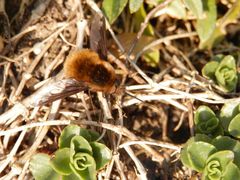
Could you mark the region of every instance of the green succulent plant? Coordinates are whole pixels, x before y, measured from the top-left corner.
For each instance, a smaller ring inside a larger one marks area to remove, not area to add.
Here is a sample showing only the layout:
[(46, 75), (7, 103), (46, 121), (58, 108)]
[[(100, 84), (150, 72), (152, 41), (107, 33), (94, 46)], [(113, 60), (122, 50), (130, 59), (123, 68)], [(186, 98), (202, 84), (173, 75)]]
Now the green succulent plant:
[(184, 166), (188, 167), (202, 173), (202, 180), (230, 180), (239, 179), (240, 177), (239, 160), (240, 146), (239, 142), (228, 137), (224, 136), (219, 136), (211, 140), (208, 136), (199, 134), (194, 137), (189, 139), (182, 149), (181, 154), (181, 160)]
[(240, 171), (238, 167), (233, 163), (234, 158), (234, 154), (232, 151), (226, 150), (224, 151), (220, 151), (215, 153), (211, 155), (207, 158), (205, 167), (203, 173), (202, 179), (205, 180), (234, 180), (235, 178), (238, 179), (240, 178)]
[(230, 102), (225, 104), (222, 108), (220, 112), (219, 118), (222, 125), (222, 126), (226, 132), (233, 136), (237, 138), (240, 138), (240, 104), (237, 100), (236, 102)]
[(240, 103), (237, 101), (231, 101), (233, 102), (226, 103), (219, 112), (216, 113), (206, 106), (201, 106), (197, 109), (194, 117), (194, 121), (196, 128), (197, 134), (193, 137), (188, 140), (183, 147), (181, 151), (180, 157), (183, 165), (196, 171), (202, 173), (202, 180), (231, 180), (240, 179), (240, 142), (235, 138), (240, 138)]
[[(111, 151), (103, 144), (99, 142), (96, 142), (99, 136), (96, 132), (90, 131), (79, 127), (75, 125), (69, 125), (64, 129), (59, 138), (59, 149), (55, 152), (53, 158), (45, 154), (37, 154), (31, 159), (30, 164), (30, 169), (35, 179), (40, 180), (47, 180), (50, 176), (52, 180), (53, 179), (74, 180), (95, 180), (96, 178), (97, 171), (102, 168), (110, 161), (111, 157)], [(44, 162), (44, 166), (38, 165)]]
[(238, 80), (238, 76), (236, 66), (234, 57), (230, 55), (225, 56), (221, 55), (219, 55), (213, 59), (215, 60), (213, 61), (211, 61), (204, 66), (202, 70), (202, 73), (204, 77), (211, 79), (221, 87), (222, 87), (224, 91), (229, 92), (233, 92), (236, 88)]
[(221, 135), (223, 135), (223, 129), (220, 124), (219, 121), (219, 119), (215, 114), (209, 107), (205, 106), (200, 106), (196, 111), (194, 118), (194, 122), (196, 126), (196, 131), (197, 133), (201, 133), (214, 136)]

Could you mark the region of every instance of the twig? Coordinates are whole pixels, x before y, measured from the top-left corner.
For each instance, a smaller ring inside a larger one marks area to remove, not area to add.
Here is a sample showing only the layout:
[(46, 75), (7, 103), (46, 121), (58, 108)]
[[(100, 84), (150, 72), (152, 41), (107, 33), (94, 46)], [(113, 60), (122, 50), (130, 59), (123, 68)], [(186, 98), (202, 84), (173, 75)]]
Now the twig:
[(25, 179), (25, 175), (28, 169), (29, 165), (29, 161), (27, 161), (24, 165), (22, 169), (21, 173), (18, 178), (18, 180), (24, 180)]
[(78, 49), (82, 49), (83, 45), (84, 33), (85, 30), (87, 25), (87, 21), (83, 19), (81, 21), (80, 19), (77, 23), (77, 35), (76, 46)]
[(15, 120), (18, 116), (23, 115), (21, 116), (26, 116), (28, 114), (28, 110), (27, 109), (24, 105), (20, 103), (16, 103), (13, 107), (6, 112), (1, 115), (0, 116), (0, 125), (5, 124), (8, 120), (11, 121)]
[(45, 80), (48, 79), (50, 74), (55, 67), (60, 64), (63, 63), (64, 59), (64, 57), (63, 59), (65, 53), (69, 50), (69, 47), (63, 45), (59, 53), (49, 65), (49, 67), (48, 65), (45, 71), (44, 78)]
[(141, 103), (147, 101), (155, 101), (153, 100), (165, 102), (171, 104), (176, 107), (184, 111), (188, 111), (188, 110), (185, 106), (180, 103), (175, 103), (178, 102), (172, 99), (179, 99), (183, 98), (184, 100), (184, 97), (180, 97), (177, 95), (167, 95), (163, 94), (165, 95), (133, 95), (134, 98), (133, 98), (129, 100), (124, 101), (122, 105), (123, 107), (127, 107), (136, 104)]
[(27, 131), (28, 130), (23, 130), (19, 136), (12, 149), (10, 153), (8, 154), (6, 159), (4, 159), (0, 166), (0, 173), (4, 170), (13, 159), (13, 158), (16, 154), (18, 149), (19, 148), (24, 137)]
[[(103, 122), (107, 123), (109, 120), (113, 119), (111, 112), (109, 108), (108, 103), (106, 99), (106, 98), (103, 97), (103, 93), (101, 92), (97, 92), (97, 96), (102, 110), (103, 110), (104, 117), (103, 118)], [(106, 133), (106, 129), (104, 129), (101, 135), (98, 139), (99, 140), (103, 138)]]
[[(224, 99), (211, 93), (212, 94), (204, 93), (209, 95), (207, 96), (210, 98), (215, 98), (212, 100), (213, 99), (208, 99), (200, 96), (200, 97), (195, 95), (191, 93), (187, 93), (183, 91), (178, 90), (173, 88), (168, 87), (160, 83), (155, 83), (153, 88), (149, 85), (139, 85), (139, 86), (144, 88), (153, 90), (155, 92), (160, 90), (160, 89), (168, 91), (173, 93), (177, 95), (181, 95), (186, 98), (193, 99), (194, 99), (208, 103), (213, 104), (223, 104), (229, 102), (235, 101), (239, 101), (240, 99), (240, 98), (234, 98)], [(135, 85), (134, 88), (135, 90), (138, 85)], [(128, 89), (128, 87), (125, 88)], [(130, 87), (129, 89), (131, 89)]]
[(128, 154), (131, 158), (135, 164), (139, 173), (139, 177), (141, 177), (141, 180), (147, 180), (147, 178), (146, 174), (147, 174), (145, 169), (141, 162), (139, 160), (135, 155), (131, 148), (128, 146), (123, 146), (123, 147)]
[(188, 38), (194, 36), (198, 35), (197, 34), (196, 32), (192, 32), (188, 33), (180, 34), (168, 36), (154, 41), (147, 45), (140, 51), (136, 54), (134, 61), (136, 64), (136, 62), (143, 53), (152, 48), (159, 45), (159, 44), (163, 43), (167, 41), (170, 41), (182, 38)]
[(145, 21), (141, 24), (141, 28), (137, 34), (136, 38), (135, 39), (132, 44), (133, 45), (129, 48), (128, 55), (129, 57), (132, 52), (138, 40), (139, 40), (143, 33), (149, 22), (149, 21), (155, 13), (161, 9), (165, 8), (169, 3), (173, 1), (174, 0), (167, 0), (158, 5), (148, 13), (144, 20)]
[[(25, 155), (21, 157), (19, 161), (23, 164), (30, 159), (30, 158), (35, 152), (41, 143), (42, 141), (45, 137), (49, 129), (49, 126), (43, 126), (45, 127), (41, 128), (40, 133), (37, 135), (35, 140), (31, 147), (32, 148), (29, 148)], [(51, 112), (50, 110), (49, 117), (48, 116), (47, 120), (50, 121), (56, 118), (57, 114), (58, 111), (61, 103), (61, 100), (60, 100), (53, 102), (51, 108)]]
[(171, 149), (178, 152), (179, 153), (180, 153), (181, 147), (168, 143), (164, 142), (161, 142), (157, 141), (159, 142), (143, 141), (128, 141), (124, 143), (119, 146), (119, 148), (124, 148), (126, 146), (134, 145), (145, 144), (149, 145), (158, 146), (164, 148)]
[[(184, 98), (193, 99), (204, 101), (206, 102), (208, 101), (209, 103), (209, 101), (214, 104), (219, 104), (219, 101), (217, 100), (210, 100), (206, 98), (213, 98), (212, 96), (206, 93), (186, 93), (180, 94), (180, 93), (178, 94), (163, 94), (147, 95), (149, 94), (143, 95), (145, 94), (139, 95), (135, 95), (136, 98), (131, 99), (123, 102), (123, 106), (125, 107), (130, 106), (134, 104), (140, 103), (146, 101), (155, 101), (153, 100), (162, 101), (162, 100), (167, 101), (173, 99), (186, 99)], [(221, 105), (221, 100), (220, 103)], [(182, 90), (181, 92), (183, 92)]]
[[(76, 22), (72, 21), (70, 22), (59, 23), (56, 28), (58, 28), (58, 29), (54, 31), (51, 35), (42, 41), (40, 42), (42, 43), (46, 43), (50, 40), (51, 40), (56, 37), (66, 28)], [(22, 59), (22, 58), (30, 53), (34, 50), (34, 47), (31, 48), (27, 51), (18, 56), (15, 60), (17, 61)]]
[(18, 64), (19, 62), (15, 60), (5, 56), (0, 55), (0, 58), (8, 61), (11, 62)]
[(11, 129), (5, 130), (1, 130), (0, 132), (0, 136), (3, 136), (16, 133), (18, 132), (32, 128), (48, 126), (66, 125), (68, 125), (72, 122), (69, 120), (48, 120), (50, 121), (40, 122), (32, 122), (29, 124), (21, 126)]
[(38, 26), (34, 25), (32, 26), (31, 26), (25, 29), (16, 35), (11, 38), (10, 41), (13, 42), (18, 40), (22, 38), (20, 37), (22, 37), (26, 34), (37, 29), (37, 27)]
[(123, 166), (122, 168), (122, 163), (120, 161), (119, 155), (121, 154), (118, 153), (116, 154), (114, 154), (113, 157), (115, 164), (116, 162), (116, 167), (120, 175), (121, 179), (122, 180), (126, 180), (127, 179), (124, 173)]
[(105, 179), (110, 179), (110, 177), (114, 164), (114, 155), (115, 157), (114, 153), (113, 155), (110, 162), (108, 164), (106, 168), (105, 175)]
[(68, 45), (72, 47), (76, 48), (76, 45), (69, 42), (68, 42), (62, 33), (59, 34), (61, 35), (59, 35), (64, 42)]
[(99, 102), (104, 114), (104, 117), (105, 121), (103, 122), (107, 122), (107, 120), (112, 119), (113, 119), (111, 112), (109, 108), (108, 102), (107, 101), (105, 97), (103, 97), (103, 93), (101, 92), (97, 92), (97, 96), (99, 100)]
[(53, 44), (54, 40), (52, 40), (46, 44), (44, 48), (38, 56), (34, 59), (32, 63), (28, 69), (26, 73), (24, 73), (23, 77), (15, 93), (14, 97), (11, 98), (13, 102), (16, 100), (16, 99), (21, 93), (24, 87), (26, 82), (31, 78), (31, 74), (34, 70), (37, 65), (40, 61), (46, 52), (50, 47)]

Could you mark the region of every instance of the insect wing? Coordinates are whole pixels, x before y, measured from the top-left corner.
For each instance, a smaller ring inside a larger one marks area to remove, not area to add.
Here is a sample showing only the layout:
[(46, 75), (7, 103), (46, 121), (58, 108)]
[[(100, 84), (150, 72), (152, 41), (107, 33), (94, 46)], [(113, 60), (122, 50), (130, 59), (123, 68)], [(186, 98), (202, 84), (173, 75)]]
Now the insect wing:
[(79, 92), (87, 89), (86, 85), (83, 83), (70, 78), (66, 79), (59, 80), (51, 83), (50, 83), (46, 86), (44, 86), (37, 91), (37, 93), (34, 93), (32, 104), (34, 107), (37, 106), (45, 105), (46, 104), (62, 98), (64, 98), (77, 93)]
[(106, 25), (104, 16), (103, 16), (99, 14), (95, 13), (94, 18), (92, 21), (91, 25), (90, 36), (90, 48), (94, 51), (98, 53), (100, 58), (104, 60), (107, 60), (107, 53), (106, 36)]

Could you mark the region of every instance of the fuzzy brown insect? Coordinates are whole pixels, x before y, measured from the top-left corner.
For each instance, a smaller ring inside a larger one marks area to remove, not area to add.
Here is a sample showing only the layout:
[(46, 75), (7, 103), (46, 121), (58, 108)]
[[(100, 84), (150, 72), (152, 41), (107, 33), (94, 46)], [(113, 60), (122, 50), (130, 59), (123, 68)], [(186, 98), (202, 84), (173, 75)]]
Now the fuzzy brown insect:
[(112, 93), (116, 91), (115, 82), (116, 77), (114, 69), (111, 64), (107, 62), (107, 56), (105, 28), (105, 21), (104, 17), (97, 14), (95, 14), (94, 18), (91, 24), (90, 39), (90, 45), (91, 49), (85, 49), (77, 50), (70, 54), (66, 60), (64, 66), (63, 72), (58, 77), (54, 78), (45, 86), (40, 89), (32, 95), (33, 100), (32, 103), (33, 106), (39, 106), (56, 100), (62, 98), (66, 97), (84, 90), (89, 89), (93, 91), (101, 91), (107, 93)]
[(107, 62), (102, 60), (97, 53), (91, 50), (87, 49), (82, 49), (84, 50), (79, 50), (75, 52), (74, 52), (69, 56), (64, 65), (64, 75), (68, 78), (72, 78), (78, 81), (83, 83), (85, 85), (91, 90), (96, 91), (100, 91), (108, 93), (111, 93), (115, 91), (115, 72), (112, 66)]

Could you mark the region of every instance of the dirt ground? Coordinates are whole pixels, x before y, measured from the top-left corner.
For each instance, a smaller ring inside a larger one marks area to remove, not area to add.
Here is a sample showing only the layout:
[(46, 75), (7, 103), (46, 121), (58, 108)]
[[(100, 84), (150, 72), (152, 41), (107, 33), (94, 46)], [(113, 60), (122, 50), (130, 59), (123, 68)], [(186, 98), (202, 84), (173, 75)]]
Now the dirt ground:
[[(217, 104), (213, 101), (219, 97), (226, 98), (239, 96), (239, 94), (226, 94), (213, 87), (211, 82), (201, 76), (201, 70), (214, 54), (220, 53), (227, 54), (235, 54), (239, 52), (240, 38), (240, 21), (228, 27), (225, 40), (212, 50), (198, 50), (199, 38), (191, 33), (195, 31), (194, 27), (195, 19), (183, 20), (164, 15), (150, 20), (157, 34), (157, 39), (166, 38), (157, 47), (160, 53), (160, 59), (156, 66), (151, 66), (142, 58), (132, 65), (118, 46), (109, 31), (107, 32), (108, 59), (116, 71), (118, 83), (116, 92), (111, 94), (95, 92), (88, 89), (64, 98), (59, 101), (38, 107), (32, 106), (36, 99), (24, 100), (32, 94), (45, 83), (48, 78), (56, 76), (62, 70), (65, 59), (76, 48), (76, 38), (79, 33), (76, 24), (82, 18), (88, 21), (83, 42), (83, 48), (89, 48), (89, 42), (90, 24), (96, 7), (91, 5), (90, 1), (82, 1), (80, 6), (77, 0), (13, 0), (5, 2), (5, 12), (0, 12), (0, 115), (0, 126), (0, 176), (4, 179), (33, 179), (28, 167), (31, 156), (38, 152), (43, 152), (51, 155), (57, 148), (57, 141), (61, 131), (70, 121), (84, 127), (95, 130), (102, 134), (104, 142), (113, 152), (113, 159), (110, 164), (99, 172), (99, 177), (113, 179), (140, 179), (145, 173), (148, 179), (200, 179), (200, 175), (184, 167), (179, 159), (181, 147), (193, 133), (193, 113), (199, 105), (207, 104), (216, 110), (221, 108), (222, 104)], [(128, 41), (134, 40), (131, 25), (130, 13), (126, 10), (110, 28), (116, 37), (120, 38), (120, 44), (127, 49), (133, 42), (124, 42), (120, 35), (130, 33), (127, 37)], [(143, 47), (140, 41), (135, 43), (138, 48), (133, 53), (133, 58)], [(228, 10), (220, 2), (218, 6), (220, 13), (224, 14)], [(190, 35), (183, 38), (177, 36), (173, 39), (167, 39), (173, 35), (179, 35), (184, 33)], [(158, 84), (154, 87), (150, 85), (152, 81)], [(101, 4), (100, 0), (97, 4), (93, 3), (99, 8)], [(12, 106), (17, 108), (11, 110)], [(146, 79), (142, 73), (148, 77)]]

